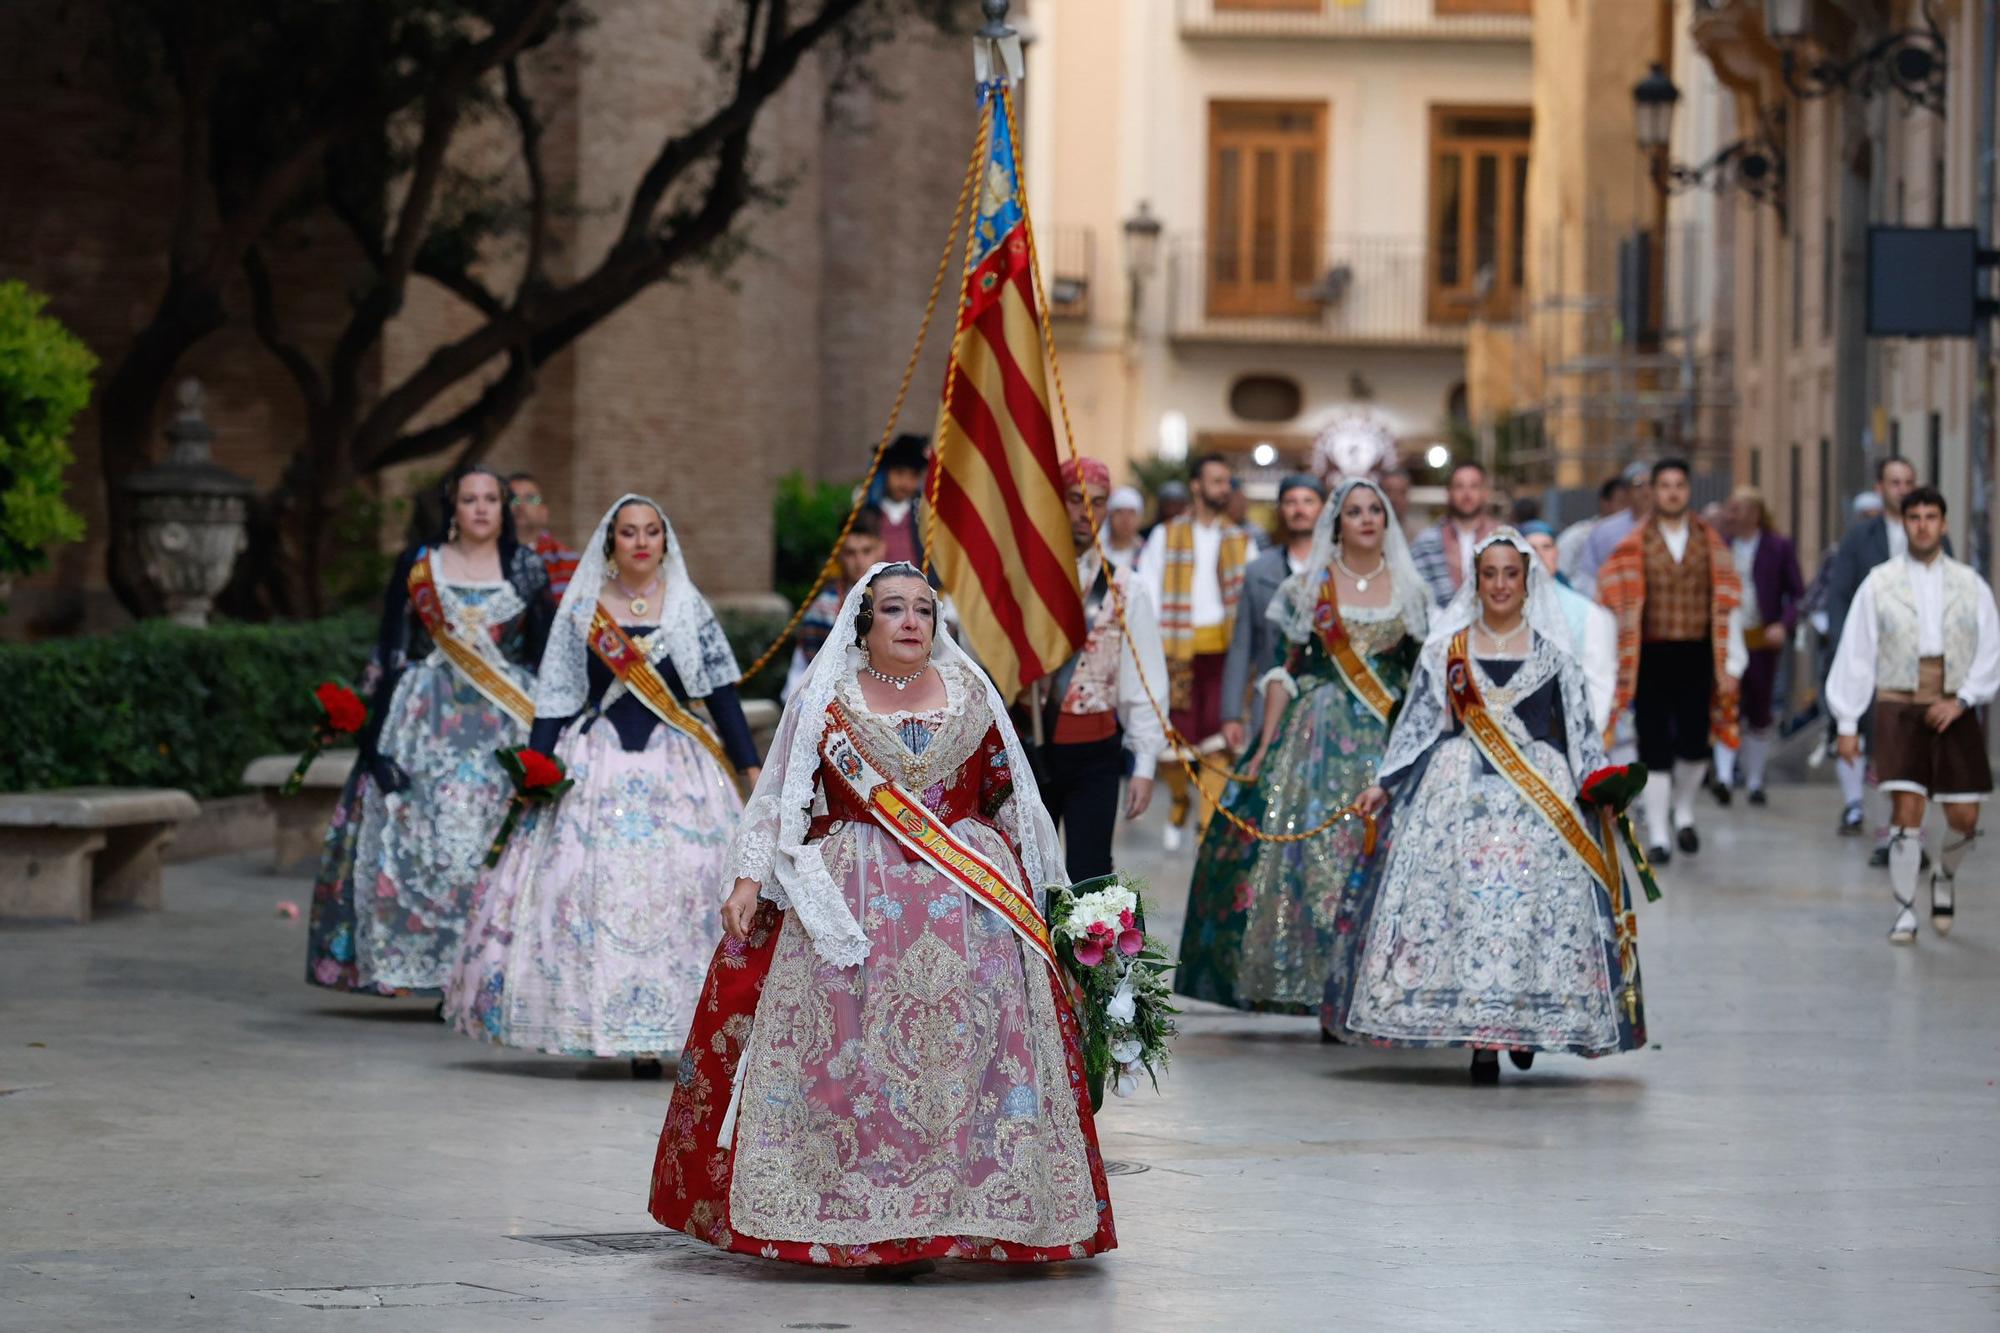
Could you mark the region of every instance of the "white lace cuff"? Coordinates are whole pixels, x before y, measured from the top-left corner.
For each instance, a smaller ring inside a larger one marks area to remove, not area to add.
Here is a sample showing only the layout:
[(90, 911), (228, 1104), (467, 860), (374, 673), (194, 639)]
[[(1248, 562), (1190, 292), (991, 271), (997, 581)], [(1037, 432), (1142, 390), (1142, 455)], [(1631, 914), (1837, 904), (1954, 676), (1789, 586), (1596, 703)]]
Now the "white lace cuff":
[(1256, 691), (1261, 696), (1273, 682), (1281, 683), (1292, 698), (1297, 698), (1299, 693), (1297, 681), (1282, 667), (1276, 667), (1267, 672), (1257, 680)]

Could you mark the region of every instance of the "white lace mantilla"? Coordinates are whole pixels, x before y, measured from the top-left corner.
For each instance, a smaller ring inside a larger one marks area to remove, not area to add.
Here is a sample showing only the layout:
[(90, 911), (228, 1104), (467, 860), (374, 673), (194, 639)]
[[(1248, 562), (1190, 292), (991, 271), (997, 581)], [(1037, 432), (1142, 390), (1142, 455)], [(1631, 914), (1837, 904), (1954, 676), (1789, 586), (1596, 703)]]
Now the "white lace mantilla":
[[(856, 642), (855, 621), (862, 594), (887, 565), (877, 563), (850, 590), (825, 644), (782, 716), (764, 768), (744, 812), (729, 858), (730, 876), (758, 882), (762, 896), (797, 915), (821, 957), (840, 966), (858, 966), (869, 956), (869, 939), (829, 873), (821, 847), (805, 839), (811, 814), (826, 807), (818, 783), (821, 748), (832, 704), (850, 690), (858, 702), (855, 680), (863, 659)], [(1049, 884), (1067, 884), (1058, 837), (1041, 799), (1023, 748), (996, 688), (952, 639), (941, 632), (933, 639), (932, 660), (944, 681), (949, 709), (977, 708), (1001, 733), (1014, 783), (1009, 825), (1035, 897)]]

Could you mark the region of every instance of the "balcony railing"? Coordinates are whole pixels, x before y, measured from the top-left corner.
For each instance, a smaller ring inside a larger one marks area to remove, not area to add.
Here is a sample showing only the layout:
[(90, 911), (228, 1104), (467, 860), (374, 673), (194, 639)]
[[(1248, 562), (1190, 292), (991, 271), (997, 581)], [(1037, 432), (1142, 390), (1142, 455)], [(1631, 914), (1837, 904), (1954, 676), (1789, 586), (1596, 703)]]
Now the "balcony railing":
[(1309, 37), (1505, 41), (1527, 41), (1531, 32), (1530, 0), (1179, 0), (1180, 27), (1184, 35), (1206, 37)]
[[(1336, 236), (1321, 242), (1315, 255), (1297, 257), (1212, 246), (1203, 236), (1182, 236), (1167, 244), (1167, 307), (1170, 336), (1180, 341), (1243, 342), (1453, 347), (1463, 345), (1474, 301), (1434, 287), (1433, 249), (1423, 239)], [(1489, 287), (1481, 313), (1496, 321), (1514, 317), (1518, 302), (1511, 292), (1493, 292)]]

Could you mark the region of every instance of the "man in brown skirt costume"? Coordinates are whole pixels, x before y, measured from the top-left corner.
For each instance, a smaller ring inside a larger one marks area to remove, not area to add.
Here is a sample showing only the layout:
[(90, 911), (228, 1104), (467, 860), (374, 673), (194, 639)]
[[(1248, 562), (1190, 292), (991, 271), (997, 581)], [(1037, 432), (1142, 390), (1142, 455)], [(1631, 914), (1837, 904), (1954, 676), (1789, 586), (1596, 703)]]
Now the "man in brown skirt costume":
[(2000, 692), (2000, 619), (1990, 587), (1970, 568), (1942, 552), (1947, 502), (1937, 490), (1916, 488), (1904, 498), (1902, 520), (1908, 539), (1907, 553), (1876, 567), (1861, 584), (1848, 614), (1825, 692), (1838, 728), (1838, 753), (1849, 760), (1859, 755), (1857, 727), (1864, 710), (1874, 704), (1873, 751), (1880, 789), (1892, 798), (1889, 875), (1899, 911), (1889, 937), (1893, 944), (1913, 943), (1918, 929), (1914, 895), (1922, 858), (1922, 826), (1927, 800), (1942, 805), (1948, 830), (1933, 867), (1931, 921), (1939, 935), (1948, 933), (1953, 917), (1956, 872), (1977, 835), (1980, 806), (1993, 790), (1985, 739), (1976, 710)]

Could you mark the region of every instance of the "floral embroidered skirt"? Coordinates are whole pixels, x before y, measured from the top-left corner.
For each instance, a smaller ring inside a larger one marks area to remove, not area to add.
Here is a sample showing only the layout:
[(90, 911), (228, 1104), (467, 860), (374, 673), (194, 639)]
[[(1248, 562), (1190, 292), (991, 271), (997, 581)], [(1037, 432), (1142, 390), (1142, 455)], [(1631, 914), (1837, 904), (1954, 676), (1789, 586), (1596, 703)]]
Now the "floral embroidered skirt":
[[(1637, 963), (1629, 980), (1621, 971), (1608, 895), (1548, 823), (1503, 776), (1487, 768), (1470, 738), (1442, 739), (1398, 798), (1397, 833), (1359, 951), (1342, 1034), (1376, 1045), (1412, 1047), (1473, 1046), (1600, 1055), (1638, 1048), (1646, 1041)], [(1548, 744), (1536, 743), (1528, 758), (1565, 795), (1570, 790), (1567, 763)]]
[(445, 991), (446, 1016), (461, 1032), (507, 1045), (564, 1054), (614, 1056), (675, 1054), (683, 1045), (720, 931), (718, 907), (727, 890), (725, 856), (743, 807), (731, 780), (697, 741), (663, 724), (655, 727), (642, 751), (624, 751), (614, 726), (602, 721), (588, 728), (572, 723), (556, 748), (575, 784), (553, 809), (533, 813), (480, 886), (465, 949)]
[[(410, 778), (406, 790), (388, 795), (358, 772), (350, 781), (328, 833), (315, 886), (309, 934), (308, 981), (331, 988), (385, 994), (439, 991), (456, 961), (478, 878), (512, 789), (493, 752), (526, 740), (523, 728), (435, 657), (411, 666), (396, 685), (380, 735), (379, 750), (396, 761)], [(532, 676), (514, 667), (515, 684), (532, 691)]]
[[(1207, 826), (1192, 880), (1174, 985), (1177, 993), (1241, 1009), (1298, 1014), (1318, 1012), (1329, 977), (1345, 974), (1352, 962), (1363, 879), (1383, 859), (1364, 857), (1364, 823), (1345, 819), (1320, 836), (1294, 843), (1259, 842), (1226, 819), (1215, 818)], [(1387, 740), (1387, 729), (1336, 678), (1308, 677), (1305, 690), (1287, 706), (1256, 783), (1231, 783), (1223, 803), (1248, 824), (1278, 835), (1317, 827), (1371, 783)]]
[[(1115, 1245), (1110, 1202), (1084, 1079), (1076, 1022), (1062, 987), (1001, 920), (868, 823), (838, 826), (825, 843), (826, 859), (871, 940), (871, 956), (858, 967), (837, 967), (820, 958), (796, 917), (766, 903), (747, 942), (725, 939), (714, 956), (661, 1136), (651, 1186), (651, 1213), (658, 1221), (721, 1248), (801, 1263), (845, 1267), (938, 1258), (1037, 1263), (1085, 1257)], [(1006, 846), (989, 826), (963, 820), (954, 830), (1001, 865)], [(733, 1125), (724, 1130), (739, 1077)]]

